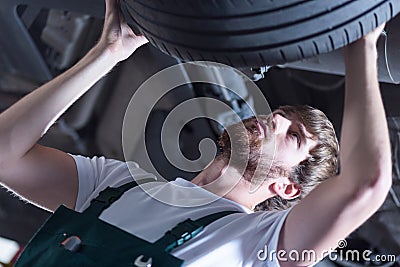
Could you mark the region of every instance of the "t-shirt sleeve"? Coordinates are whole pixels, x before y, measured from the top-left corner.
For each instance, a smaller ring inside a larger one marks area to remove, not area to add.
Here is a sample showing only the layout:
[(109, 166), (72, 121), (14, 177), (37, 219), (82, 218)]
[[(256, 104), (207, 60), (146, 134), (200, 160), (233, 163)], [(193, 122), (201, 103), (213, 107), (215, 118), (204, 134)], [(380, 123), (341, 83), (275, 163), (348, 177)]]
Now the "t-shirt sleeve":
[(124, 162), (112, 159), (107, 159), (104, 157), (94, 157), (90, 158), (77, 155), (71, 155), (74, 159), (77, 167), (79, 184), (78, 193), (75, 210), (81, 211), (89, 205), (91, 199), (95, 198), (99, 192), (103, 190), (108, 186), (116, 187), (129, 182), (133, 180), (133, 176), (137, 179), (144, 177), (156, 177), (139, 168), (138, 164), (134, 162)]
[(254, 264), (254, 266), (273, 266), (280, 267), (279, 262), (277, 257), (278, 249), (278, 244), (280, 233), (287, 217), (292, 208), (284, 211), (270, 212), (265, 212), (260, 221), (257, 228), (258, 232), (264, 234), (259, 234), (260, 238), (255, 251), (256, 255), (254, 255), (257, 260), (258, 264)]

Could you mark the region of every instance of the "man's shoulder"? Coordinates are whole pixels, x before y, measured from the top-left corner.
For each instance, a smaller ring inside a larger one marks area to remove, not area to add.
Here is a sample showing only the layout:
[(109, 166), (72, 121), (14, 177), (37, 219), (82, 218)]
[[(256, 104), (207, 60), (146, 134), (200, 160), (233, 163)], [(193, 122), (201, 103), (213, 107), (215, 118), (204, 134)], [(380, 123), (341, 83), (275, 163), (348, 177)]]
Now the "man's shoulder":
[(107, 158), (103, 156), (96, 156), (90, 157), (78, 155), (71, 155), (75, 161), (77, 169), (79, 182), (78, 198), (77, 199), (76, 209), (81, 209), (82, 207), (88, 206), (86, 204), (101, 191), (108, 187), (117, 187), (132, 181), (135, 180), (151, 178), (155, 179), (156, 176), (140, 168), (138, 164), (134, 162), (126, 162), (119, 160)]
[(91, 157), (79, 155), (71, 155), (74, 159), (78, 169), (79, 174), (79, 171), (84, 172), (94, 172), (95, 176), (113, 174), (113, 176), (119, 176), (123, 174), (128, 174), (128, 172), (131, 176), (138, 175), (150, 175), (155, 176), (144, 170), (145, 169), (140, 168), (139, 164), (133, 161), (124, 161), (103, 156), (93, 156)]

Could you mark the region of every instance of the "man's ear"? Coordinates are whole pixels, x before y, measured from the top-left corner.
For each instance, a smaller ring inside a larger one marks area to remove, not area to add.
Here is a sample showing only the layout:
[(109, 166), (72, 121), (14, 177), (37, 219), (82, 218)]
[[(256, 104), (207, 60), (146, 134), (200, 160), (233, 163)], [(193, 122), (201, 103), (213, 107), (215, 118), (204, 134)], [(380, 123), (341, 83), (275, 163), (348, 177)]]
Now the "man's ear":
[(284, 199), (289, 199), (287, 200), (293, 199), (299, 196), (301, 192), (301, 189), (299, 185), (290, 181), (289, 178), (279, 178), (279, 180), (278, 180), (272, 184), (271, 184), (273, 192), (277, 195)]

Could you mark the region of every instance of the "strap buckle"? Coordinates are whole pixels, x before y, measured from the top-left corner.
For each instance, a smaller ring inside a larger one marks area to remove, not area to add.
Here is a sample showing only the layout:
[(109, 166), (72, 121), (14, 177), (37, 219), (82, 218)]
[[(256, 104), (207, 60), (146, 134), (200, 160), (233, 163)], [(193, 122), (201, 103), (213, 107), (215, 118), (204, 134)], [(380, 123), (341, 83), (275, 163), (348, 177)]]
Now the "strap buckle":
[(204, 226), (190, 219), (188, 219), (184, 221), (179, 223), (172, 229), (165, 234), (165, 236), (173, 236), (175, 240), (172, 244), (168, 245), (165, 251), (168, 252), (172, 251), (175, 248), (182, 245), (198, 234), (200, 232), (203, 230)]
[(109, 207), (110, 205), (118, 199), (120, 198), (120, 196), (125, 192), (119, 189), (120, 188), (107, 187), (105, 190), (101, 191), (97, 197), (91, 200), (91, 203), (95, 202), (99, 202), (103, 204), (105, 208)]

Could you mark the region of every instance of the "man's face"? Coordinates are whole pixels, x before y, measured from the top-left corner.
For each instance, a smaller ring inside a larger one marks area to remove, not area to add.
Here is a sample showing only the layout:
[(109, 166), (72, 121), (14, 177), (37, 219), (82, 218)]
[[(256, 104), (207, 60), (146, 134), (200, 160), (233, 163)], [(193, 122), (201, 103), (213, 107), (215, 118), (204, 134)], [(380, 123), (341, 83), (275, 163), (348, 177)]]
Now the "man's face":
[[(287, 115), (279, 109), (268, 116), (260, 116), (247, 119), (242, 121), (246, 132), (243, 132), (241, 127), (237, 124), (230, 127), (229, 133), (234, 133), (232, 142), (236, 142), (238, 148), (246, 145), (250, 145), (250, 154), (247, 156), (244, 152), (241, 160), (248, 161), (248, 171), (254, 171), (257, 166), (260, 175), (265, 176), (269, 171), (273, 160), (274, 166), (279, 166), (279, 168), (274, 170), (275, 175), (283, 175), (282, 170), (289, 171), (292, 167), (296, 166), (302, 161), (306, 159), (309, 155), (310, 150), (315, 147), (317, 141), (313, 140), (311, 134), (306, 130), (304, 125), (294, 116)], [(230, 141), (226, 131), (221, 138), (222, 144)], [(241, 150), (232, 152), (236, 154), (241, 154)], [(271, 172), (269, 176), (275, 176)], [(245, 141), (248, 137), (248, 143)]]
[(274, 137), (276, 148), (274, 159), (279, 162), (284, 166), (291, 168), (298, 165), (302, 161), (310, 156), (310, 151), (317, 145), (317, 141), (312, 139), (313, 137), (306, 129), (303, 123), (300, 122), (294, 115), (286, 114), (280, 110), (275, 110), (272, 115), (272, 133)]

